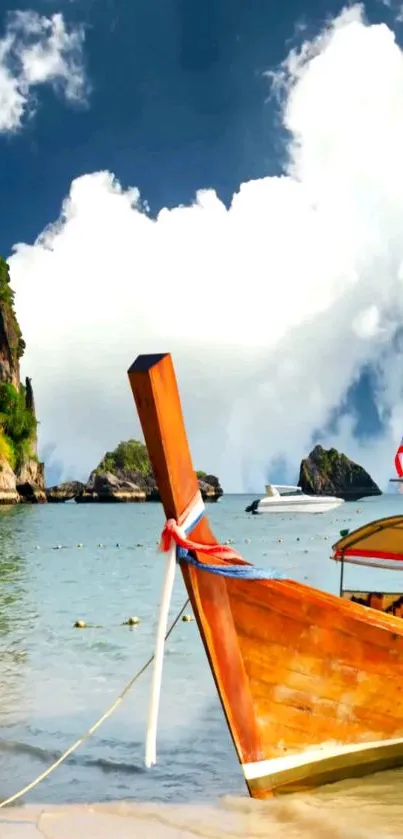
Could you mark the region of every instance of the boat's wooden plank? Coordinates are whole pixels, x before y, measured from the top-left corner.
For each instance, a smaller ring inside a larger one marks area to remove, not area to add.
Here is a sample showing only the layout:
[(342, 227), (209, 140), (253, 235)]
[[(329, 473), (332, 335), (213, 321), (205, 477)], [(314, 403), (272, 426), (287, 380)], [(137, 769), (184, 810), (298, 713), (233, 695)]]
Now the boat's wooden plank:
[[(351, 713), (351, 709), (343, 716), (324, 714), (325, 706), (319, 701), (314, 705), (312, 701), (294, 705), (286, 702), (286, 695), (283, 691), (283, 686), (277, 686), (270, 701), (270, 697), (261, 692), (259, 683), (252, 682), (256, 706), (256, 712), (261, 720), (264, 733), (266, 746), (283, 741), (285, 746), (290, 746), (284, 739), (283, 726), (291, 728), (295, 731), (294, 747), (300, 751), (312, 746), (328, 742), (348, 743), (359, 742), (365, 737), (371, 739), (381, 739), (386, 737), (403, 736), (403, 720), (397, 721), (389, 717), (374, 714), (372, 720), (363, 720)], [(278, 733), (278, 739), (273, 741), (274, 725)], [(341, 714), (345, 713), (345, 706), (341, 708)], [(298, 742), (296, 736), (298, 732), (299, 738)]]
[[(367, 611), (360, 605), (348, 600), (344, 600), (326, 592), (316, 590), (295, 581), (287, 581), (286, 585), (289, 597), (303, 598), (313, 602), (316, 608), (320, 609), (324, 608), (327, 615), (342, 615), (343, 621), (347, 621), (349, 616), (366, 625), (368, 628), (373, 627), (376, 629), (384, 627), (390, 631), (396, 631), (398, 634), (403, 635), (403, 624), (400, 618), (374, 609)], [(343, 605), (340, 606), (341, 601)]]
[[(383, 673), (394, 678), (403, 678), (403, 660), (402, 639), (393, 637), (393, 633), (385, 632), (386, 637), (382, 645), (374, 644), (361, 633), (359, 625), (356, 633), (346, 633), (337, 627), (318, 625), (313, 622), (307, 623), (296, 620), (294, 624), (291, 618), (286, 618), (274, 608), (266, 610), (264, 604), (255, 604), (243, 600), (241, 604), (231, 595), (231, 607), (240, 643), (246, 643), (244, 655), (252, 654), (257, 642), (265, 645), (278, 644), (290, 650), (296, 655), (309, 654), (328, 661), (328, 666), (332, 668), (332, 662), (336, 661), (361, 671), (376, 673)], [(385, 634), (381, 631), (379, 635)]]
[(273, 703), (291, 707), (306, 711), (308, 715), (323, 716), (327, 721), (330, 717), (332, 726), (336, 716), (338, 720), (354, 721), (372, 730), (393, 729), (397, 727), (403, 729), (402, 699), (398, 702), (394, 701), (394, 697), (390, 695), (366, 694), (362, 691), (360, 696), (359, 689), (351, 690), (345, 689), (338, 698), (330, 699), (324, 697), (317, 693), (315, 684), (313, 679), (309, 690), (302, 691), (292, 687), (289, 682), (287, 671), (283, 673), (284, 681), (280, 683), (263, 681), (258, 677), (251, 675), (251, 682), (254, 686), (253, 693), (255, 701), (259, 697), (260, 713), (263, 699), (266, 701), (267, 715), (271, 715)]
[[(363, 697), (365, 687), (365, 697), (371, 708), (387, 713), (392, 709), (394, 717), (403, 718), (403, 685), (395, 682), (389, 686), (388, 695), (385, 697), (385, 680), (384, 676), (356, 671), (346, 680), (345, 673), (339, 675), (337, 665), (331, 671), (327, 668), (322, 669), (320, 659), (303, 659), (300, 666), (305, 666), (305, 672), (299, 672), (294, 669), (294, 660), (289, 655), (286, 648), (279, 648), (280, 656), (268, 655), (266, 659), (262, 656), (251, 656), (248, 662), (247, 672), (251, 681), (262, 683), (262, 689), (269, 691), (275, 685), (279, 684), (288, 690), (310, 698), (315, 697), (320, 702), (329, 703), (329, 714), (336, 705), (350, 706), (356, 696)], [(351, 702), (347, 700), (351, 696)]]
[[(328, 632), (328, 641), (336, 630), (343, 637), (351, 650), (365, 642), (373, 646), (375, 655), (381, 650), (397, 650), (403, 655), (403, 621), (396, 617), (352, 603), (333, 596), (332, 602), (323, 604), (320, 597), (316, 598), (316, 591), (306, 587), (303, 598), (297, 597), (282, 582), (273, 581), (270, 587), (261, 587), (251, 586), (248, 582), (231, 580), (227, 583), (231, 597), (231, 606), (236, 621), (241, 613), (243, 623), (248, 620), (247, 610), (249, 610), (249, 625), (257, 624), (268, 640), (272, 632), (272, 622), (269, 615), (288, 624), (297, 642), (303, 626), (315, 626), (323, 633)], [(374, 623), (373, 615), (383, 620), (378, 626)], [(350, 607), (357, 611), (343, 610), (343, 605)], [(295, 625), (295, 631), (291, 628)]]

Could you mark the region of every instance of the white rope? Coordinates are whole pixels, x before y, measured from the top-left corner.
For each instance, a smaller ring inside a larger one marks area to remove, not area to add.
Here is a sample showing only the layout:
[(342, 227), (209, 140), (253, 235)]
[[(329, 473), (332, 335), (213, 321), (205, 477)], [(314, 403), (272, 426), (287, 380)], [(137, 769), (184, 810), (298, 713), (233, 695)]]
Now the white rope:
[(161, 689), (164, 652), (164, 645), (170, 605), (176, 570), (176, 546), (174, 541), (172, 540), (168, 555), (166, 571), (159, 616), (154, 656), (154, 663), (146, 739), (145, 764), (148, 769), (156, 763), (156, 750), (157, 728)]

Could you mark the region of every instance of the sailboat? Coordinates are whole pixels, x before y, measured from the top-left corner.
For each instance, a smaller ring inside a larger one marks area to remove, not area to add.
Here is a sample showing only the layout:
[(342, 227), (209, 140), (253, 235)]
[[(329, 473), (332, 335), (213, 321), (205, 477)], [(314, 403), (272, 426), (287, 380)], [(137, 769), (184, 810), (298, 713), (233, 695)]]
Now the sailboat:
[(389, 482), (396, 483), (403, 483), (403, 437), (395, 454), (395, 467), (398, 478), (391, 478)]
[[(356, 602), (350, 596), (336, 596), (286, 578), (273, 569), (260, 569), (246, 562), (231, 546), (219, 546), (211, 530), (200, 495), (184, 425), (175, 372), (170, 354), (140, 355), (128, 371), (129, 379), (166, 517), (160, 548), (168, 553), (168, 564), (162, 600), (158, 637), (163, 640), (163, 625), (167, 615), (176, 563), (180, 567), (249, 795), (263, 800), (274, 794), (290, 792), (403, 764), (403, 622), (400, 616)], [(160, 685), (162, 668), (161, 649), (157, 647), (153, 687)], [(346, 559), (348, 547), (342, 540), (335, 546), (336, 560)], [(403, 529), (395, 528), (397, 536), (403, 561)], [(153, 714), (154, 724), (159, 710), (154, 703)], [(343, 538), (351, 541), (352, 533)]]

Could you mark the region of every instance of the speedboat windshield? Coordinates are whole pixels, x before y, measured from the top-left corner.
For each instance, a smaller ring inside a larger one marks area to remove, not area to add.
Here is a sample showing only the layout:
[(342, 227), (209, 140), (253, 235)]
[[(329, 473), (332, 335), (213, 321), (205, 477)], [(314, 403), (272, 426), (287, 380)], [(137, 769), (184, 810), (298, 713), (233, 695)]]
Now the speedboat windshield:
[(302, 491), (300, 487), (296, 486), (280, 485), (274, 485), (281, 496), (291, 496), (302, 495)]

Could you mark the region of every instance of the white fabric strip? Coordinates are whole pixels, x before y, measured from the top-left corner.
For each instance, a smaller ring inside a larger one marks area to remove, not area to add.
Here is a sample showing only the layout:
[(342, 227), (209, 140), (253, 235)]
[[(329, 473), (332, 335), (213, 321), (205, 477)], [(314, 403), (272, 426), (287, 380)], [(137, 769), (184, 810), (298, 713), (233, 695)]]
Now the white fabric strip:
[(181, 524), (181, 528), (186, 534), (190, 534), (198, 520), (202, 517), (205, 509), (205, 506), (200, 492), (199, 492), (193, 507), (189, 512), (185, 520)]

